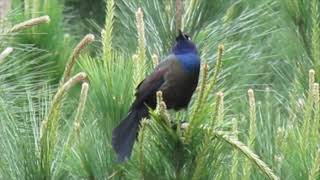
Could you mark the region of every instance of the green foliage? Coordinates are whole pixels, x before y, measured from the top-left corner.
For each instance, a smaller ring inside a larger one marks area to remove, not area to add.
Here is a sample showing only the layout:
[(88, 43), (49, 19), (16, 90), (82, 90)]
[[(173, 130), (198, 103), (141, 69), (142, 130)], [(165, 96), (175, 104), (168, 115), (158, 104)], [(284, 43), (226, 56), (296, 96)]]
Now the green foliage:
[[(124, 163), (118, 164), (111, 146), (112, 130), (126, 114), (134, 97), (134, 89), (139, 80), (153, 70), (157, 57), (164, 58), (169, 52), (174, 40), (178, 18), (174, 1), (123, 0), (119, 1), (107, 0), (105, 4), (99, 0), (92, 4), (103, 4), (106, 12), (105, 24), (101, 34), (102, 47), (92, 47), (89, 52), (79, 57), (80, 51), (93, 41), (93, 36), (88, 34), (72, 52), (72, 39), (65, 32), (78, 32), (73, 28), (79, 28), (69, 16), (69, 9), (65, 10), (60, 1), (38, 0), (16, 0), (12, 2), (15, 9), (6, 20), (0, 21), (0, 124), (0, 179), (195, 179), (279, 179), (319, 179), (319, 153), (320, 103), (318, 78), (319, 74), (319, 1), (296, 0), (256, 1), (252, 0), (226, 1), (219, 0), (205, 1), (183, 0), (181, 28), (189, 33), (199, 48), (203, 64), (198, 88), (187, 110), (179, 113), (168, 111), (158, 92), (158, 108), (150, 111), (150, 118), (142, 121), (131, 159)], [(10, 32), (13, 24), (42, 15), (49, 15), (52, 22), (18, 32)], [(69, 89), (81, 82), (81, 92)], [(68, 0), (66, 4), (72, 7), (79, 2)], [(7, 56), (4, 50), (13, 46), (13, 51)], [(74, 64), (81, 73), (73, 74)], [(63, 68), (70, 53), (71, 55), (65, 69)]]
[(55, 1), (47, 0), (27, 0), (21, 1), (15, 0), (13, 4), (17, 4), (16, 6), (15, 13), (8, 18), (14, 23), (20, 22), (25, 20), (44, 15), (48, 15), (51, 19), (49, 24), (33, 27), (29, 29), (22, 32), (17, 33), (17, 36), (13, 39), (16, 43), (21, 44), (32, 44), (36, 47), (43, 50), (47, 51), (48, 56), (44, 62), (47, 63), (47, 62), (51, 63), (54, 68), (54, 71), (48, 71), (47, 76), (56, 81), (60, 78), (63, 68), (68, 57), (72, 49), (68, 48), (73, 44), (72, 36), (65, 34), (65, 30), (63, 12), (63, 6), (60, 0)]

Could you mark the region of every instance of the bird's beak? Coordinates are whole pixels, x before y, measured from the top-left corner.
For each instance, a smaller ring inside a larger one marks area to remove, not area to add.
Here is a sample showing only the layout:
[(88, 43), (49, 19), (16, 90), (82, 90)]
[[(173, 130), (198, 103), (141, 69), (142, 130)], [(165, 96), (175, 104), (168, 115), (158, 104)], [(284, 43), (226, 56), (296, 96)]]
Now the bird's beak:
[(177, 36), (180, 37), (184, 39), (186, 39), (186, 38), (184, 34), (180, 28), (178, 31), (179, 35)]

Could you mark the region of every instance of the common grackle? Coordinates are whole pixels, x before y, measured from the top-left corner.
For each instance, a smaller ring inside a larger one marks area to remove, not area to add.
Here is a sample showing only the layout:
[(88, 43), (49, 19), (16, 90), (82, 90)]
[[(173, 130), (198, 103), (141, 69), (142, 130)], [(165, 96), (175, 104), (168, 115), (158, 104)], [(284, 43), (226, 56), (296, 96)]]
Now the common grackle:
[(112, 145), (118, 157), (118, 161), (123, 161), (130, 157), (134, 142), (138, 132), (140, 121), (143, 118), (148, 117), (148, 107), (154, 109), (156, 106), (156, 91), (162, 91), (164, 101), (169, 109), (179, 110), (187, 107), (194, 91), (195, 91), (198, 81), (200, 66), (200, 58), (196, 46), (187, 35), (179, 31), (179, 35), (176, 39), (176, 43), (173, 48), (171, 54), (162, 61), (149, 76), (148, 76), (137, 86), (135, 95), (136, 97), (126, 118), (124, 118), (120, 124), (113, 130)]

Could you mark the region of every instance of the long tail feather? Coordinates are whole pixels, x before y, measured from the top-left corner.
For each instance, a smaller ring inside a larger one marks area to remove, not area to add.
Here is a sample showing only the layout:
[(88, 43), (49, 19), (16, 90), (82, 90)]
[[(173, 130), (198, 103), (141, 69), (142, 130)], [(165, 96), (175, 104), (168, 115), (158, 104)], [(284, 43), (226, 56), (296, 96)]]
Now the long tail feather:
[(112, 144), (113, 148), (116, 152), (118, 157), (118, 161), (122, 162), (130, 157), (133, 146), (138, 133), (140, 121), (143, 118), (148, 116), (148, 112), (147, 107), (143, 106), (139, 108), (134, 108), (129, 112), (128, 116), (124, 119), (122, 121), (113, 131)]

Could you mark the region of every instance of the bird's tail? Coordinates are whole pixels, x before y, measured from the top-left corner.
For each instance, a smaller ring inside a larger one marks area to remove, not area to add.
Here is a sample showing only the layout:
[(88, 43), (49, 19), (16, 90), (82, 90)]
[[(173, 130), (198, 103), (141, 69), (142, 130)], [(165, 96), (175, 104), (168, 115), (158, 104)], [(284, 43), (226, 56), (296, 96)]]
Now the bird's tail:
[(143, 106), (138, 108), (134, 108), (129, 112), (128, 116), (124, 119), (122, 121), (117, 127), (113, 129), (112, 136), (112, 144), (113, 148), (116, 152), (118, 157), (118, 161), (123, 161), (130, 157), (134, 142), (137, 136), (140, 122), (141, 119), (148, 116), (148, 110), (146, 106)]

